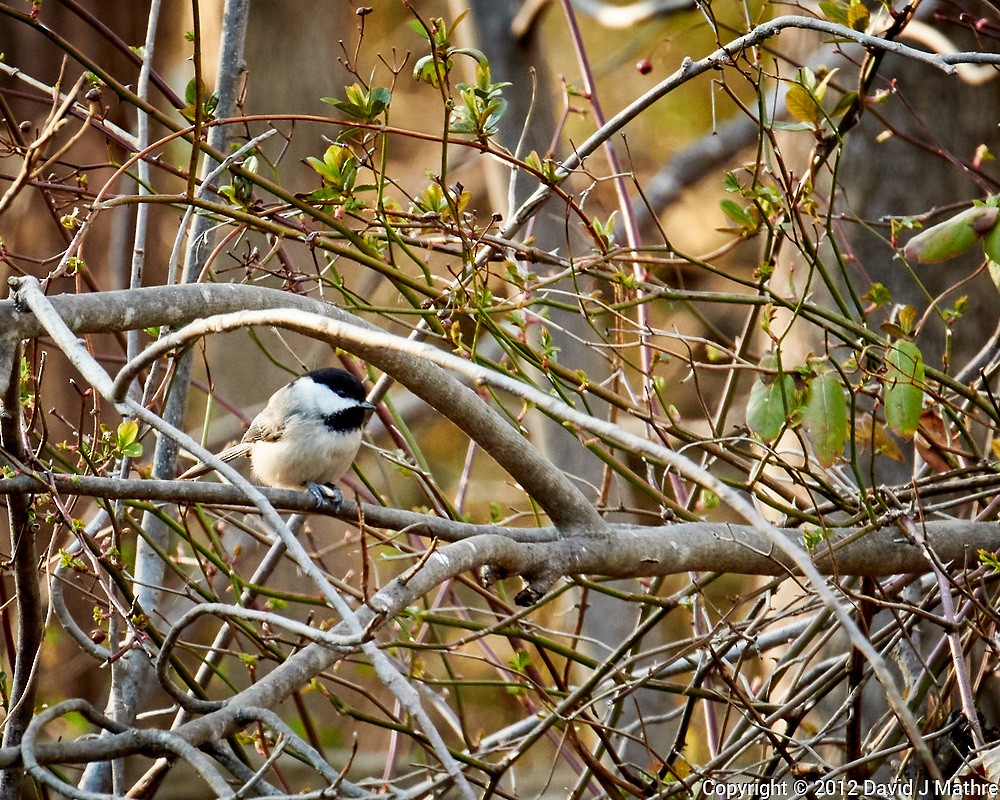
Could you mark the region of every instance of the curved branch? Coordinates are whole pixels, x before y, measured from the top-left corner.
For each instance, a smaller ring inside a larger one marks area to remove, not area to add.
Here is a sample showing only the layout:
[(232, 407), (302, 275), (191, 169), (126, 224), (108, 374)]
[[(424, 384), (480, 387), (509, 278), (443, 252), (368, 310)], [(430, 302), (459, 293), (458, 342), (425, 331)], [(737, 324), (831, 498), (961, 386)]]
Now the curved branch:
[[(270, 309), (307, 312), (323, 318), (349, 324), (353, 330), (363, 332), (353, 352), (391, 375), (426, 402), (454, 420), (539, 502), (555, 525), (565, 531), (603, 531), (603, 520), (568, 477), (512, 429), (508, 422), (480, 399), (476, 393), (424, 358), (367, 343), (364, 332), (386, 336), (381, 330), (332, 305), (270, 289), (220, 284), (160, 287), (86, 295), (63, 295), (50, 298), (53, 308), (74, 333), (91, 333), (165, 325), (176, 327), (214, 314), (253, 309)], [(33, 316), (18, 309), (11, 301), (0, 302), (0, 334), (7, 330), (21, 338), (35, 338), (45, 331)], [(292, 327), (304, 319), (301, 314), (293, 314)]]
[(188, 763), (208, 784), (218, 797), (232, 797), (233, 793), (224, 779), (207, 756), (183, 738), (171, 732), (153, 729), (126, 728), (101, 714), (89, 703), (81, 699), (71, 699), (46, 709), (35, 716), (25, 733), (21, 746), (21, 753), (25, 768), (39, 782), (50, 786), (66, 796), (86, 800), (106, 800), (110, 795), (76, 789), (42, 767), (36, 757), (37, 746), (36, 739), (42, 728), (51, 721), (68, 713), (75, 712), (82, 714), (92, 723), (108, 730), (118, 731), (117, 736), (128, 736), (140, 747), (174, 754)]
[[(806, 576), (819, 597), (833, 613), (858, 650), (871, 664), (892, 709), (929, 773), (936, 777), (940, 772), (882, 657), (871, 645), (800, 545), (787, 540), (741, 496), (704, 469), (666, 447), (625, 432), (619, 426), (593, 418), (533, 388), (447, 353), (377, 331), (373, 326), (361, 326), (319, 315), (306, 320), (303, 314), (272, 312), (245, 312), (213, 320), (210, 326), (195, 322), (184, 335), (231, 326), (258, 324), (276, 324), (337, 343), (350, 342), (350, 349), (399, 378), (405, 373), (410, 380), (401, 380), (412, 388), (419, 386), (428, 395), (449, 404), (460, 402), (462, 391), (470, 392), (438, 369), (432, 370), (440, 378), (448, 378), (452, 385), (426, 384), (428, 367), (421, 359), (444, 365), (477, 381), (511, 392), (584, 429), (606, 436), (622, 445), (667, 464), (686, 477), (710, 489), (742, 515)], [(291, 549), (298, 545), (262, 495), (225, 464), (224, 475), (250, 493)], [(212, 457), (180, 431), (172, 430), (138, 404), (118, 403), (176, 440), (182, 441), (203, 461)], [(37, 310), (55, 311), (29, 279), (14, 279), (20, 294)], [(532, 595), (559, 573), (543, 563), (543, 573), (533, 582)], [(485, 425), (484, 435), (496, 435), (492, 419), (483, 412), (475, 422)], [(95, 386), (106, 396), (111, 393), (103, 370)], [(79, 350), (78, 343), (60, 335), (60, 343), (64, 350)], [(355, 631), (360, 620), (348, 611), (341, 613)], [(183, 343), (185, 336), (162, 339), (158, 346)], [(63, 321), (46, 320), (46, 327), (66, 329)], [(404, 694), (409, 684), (395, 682), (391, 688)], [(307, 571), (313, 566), (303, 552), (300, 564)], [(322, 586), (325, 582), (320, 574), (309, 575)], [(531, 478), (540, 478), (544, 489), (546, 475), (531, 474)], [(248, 690), (251, 695), (263, 682)], [(597, 513), (587, 505), (592, 518)], [(471, 407), (485, 409), (485, 403)], [(509, 459), (510, 451), (500, 451)], [(520, 470), (512, 465), (512, 475)], [(504, 537), (493, 537), (510, 544)]]

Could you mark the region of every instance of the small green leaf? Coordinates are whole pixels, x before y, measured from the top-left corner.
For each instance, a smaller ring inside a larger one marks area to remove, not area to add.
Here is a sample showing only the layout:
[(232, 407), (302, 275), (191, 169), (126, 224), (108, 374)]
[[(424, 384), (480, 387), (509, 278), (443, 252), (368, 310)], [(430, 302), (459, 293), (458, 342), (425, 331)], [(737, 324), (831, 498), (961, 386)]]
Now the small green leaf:
[(128, 458), (140, 458), (143, 452), (143, 446), (137, 441), (139, 430), (138, 422), (134, 420), (121, 422), (117, 428), (114, 448), (116, 456)]
[(119, 446), (127, 446), (135, 442), (138, 436), (139, 427), (137, 421), (133, 420), (129, 420), (121, 423), (118, 427), (117, 432), (118, 442)]
[(847, 26), (859, 31), (865, 31), (869, 25), (870, 19), (870, 13), (865, 5), (859, 0), (851, 0), (847, 12)]
[(983, 245), (986, 256), (993, 262), (1000, 263), (1000, 221), (986, 233), (983, 239)]
[(987, 268), (991, 279), (999, 291), (1000, 289), (1000, 263), (996, 262), (991, 259), (987, 259)]
[(790, 114), (798, 120), (815, 125), (822, 119), (822, 110), (814, 97), (804, 88), (798, 85), (792, 85), (786, 95), (786, 106)]
[(913, 333), (917, 316), (917, 312), (915, 308), (907, 304), (902, 307), (898, 312), (897, 316), (898, 326), (906, 337)]
[(829, 532), (821, 528), (815, 528), (808, 526), (802, 530), (802, 536), (803, 544), (809, 553), (814, 553), (816, 548), (829, 537)]
[(811, 93), (817, 104), (820, 107), (830, 82), (838, 70), (836, 68), (825, 73), (821, 81), (813, 87)]
[(865, 297), (876, 308), (883, 306), (891, 302), (892, 298), (891, 294), (885, 285), (876, 281), (871, 286)]
[(1000, 558), (998, 558), (998, 553), (990, 552), (984, 549), (980, 549), (978, 552), (980, 563), (996, 572), (1000, 572)]
[(909, 439), (914, 435), (918, 427), (923, 404), (925, 371), (922, 355), (916, 344), (907, 340), (901, 339), (893, 343), (886, 354), (886, 370), (883, 377), (885, 417), (888, 427), (901, 438)]
[(371, 107), (377, 115), (390, 105), (392, 98), (392, 93), (387, 87), (375, 87), (371, 92)]
[(756, 231), (759, 226), (758, 222), (751, 216), (749, 212), (734, 201), (730, 199), (723, 199), (720, 203), (720, 207), (727, 217), (737, 224), (740, 228), (746, 231)]
[(831, 370), (818, 375), (809, 382), (807, 388), (807, 399), (802, 409), (801, 416), (803, 429), (807, 438), (811, 442), (818, 461), (824, 467), (831, 467), (842, 454), (848, 436), (847, 405), (844, 390), (837, 373)]
[(842, 115), (857, 101), (857, 92), (851, 91), (843, 94), (840, 98), (830, 114), (831, 117), (837, 117)]
[(770, 384), (759, 378), (755, 381), (751, 389), (747, 404), (746, 419), (747, 427), (764, 441), (770, 442), (777, 438), (787, 420), (798, 406), (798, 399), (792, 375), (782, 374)]
[(359, 119), (372, 120), (384, 112), (391, 102), (391, 91), (384, 87), (375, 87), (369, 93), (360, 84), (356, 83), (351, 86), (345, 88), (346, 100), (330, 97), (321, 98), (322, 102), (332, 105), (348, 116)]
[(793, 132), (809, 130), (815, 130), (815, 125), (808, 122), (796, 122), (781, 120), (775, 120), (771, 122), (769, 127), (774, 130)]
[(508, 661), (508, 663), (515, 672), (522, 673), (532, 664), (530, 655), (525, 650), (518, 650)]
[(819, 7), (823, 14), (831, 21), (841, 25), (848, 26), (848, 4), (842, 0), (824, 0), (819, 3)]

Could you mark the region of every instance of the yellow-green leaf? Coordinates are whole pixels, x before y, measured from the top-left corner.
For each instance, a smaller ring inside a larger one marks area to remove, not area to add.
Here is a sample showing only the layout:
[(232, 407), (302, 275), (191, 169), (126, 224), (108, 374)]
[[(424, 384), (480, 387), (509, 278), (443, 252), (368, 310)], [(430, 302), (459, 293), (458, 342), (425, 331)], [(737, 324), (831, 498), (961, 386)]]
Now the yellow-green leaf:
[(983, 239), (983, 245), (986, 256), (993, 262), (1000, 263), (1000, 222), (997, 222), (994, 226), (987, 231)]
[(764, 441), (772, 441), (778, 437), (787, 419), (798, 407), (798, 399), (792, 376), (783, 374), (771, 383), (766, 383), (758, 377), (751, 389), (747, 404), (746, 419), (747, 427)]
[(909, 305), (905, 305), (900, 309), (897, 317), (900, 329), (907, 335), (911, 334), (914, 328), (917, 313), (915, 308)]
[(137, 421), (133, 420), (129, 420), (119, 424), (117, 431), (118, 442), (120, 447), (126, 447), (135, 442), (138, 436), (139, 426)]
[(924, 362), (919, 348), (912, 342), (905, 340), (898, 340), (891, 345), (886, 355), (886, 370), (883, 377), (884, 394), (883, 398), (887, 425), (895, 434), (908, 439), (914, 435), (919, 425), (924, 393)]
[(848, 5), (842, 0), (824, 0), (819, 3), (819, 7), (826, 17), (835, 23), (848, 26)]
[(789, 89), (786, 95), (786, 107), (792, 116), (801, 121), (815, 124), (820, 121), (822, 111), (813, 96), (801, 86), (793, 85)]
[(1000, 290), (1000, 263), (996, 262), (991, 259), (987, 259), (987, 266), (989, 274), (996, 287)]
[(816, 376), (809, 382), (807, 390), (807, 399), (802, 409), (801, 416), (803, 429), (807, 438), (812, 445), (817, 459), (823, 467), (831, 467), (843, 452), (848, 433), (847, 414), (847, 404), (843, 387), (836, 372), (829, 371)]
[(870, 14), (866, 6), (859, 0), (852, 0), (847, 10), (847, 22), (848, 26), (855, 30), (862, 31), (866, 30), (870, 21)]
[(904, 255), (908, 260), (923, 263), (930, 263), (948, 260), (968, 250), (982, 237), (990, 233), (1000, 217), (1000, 209), (988, 206), (974, 206), (947, 220), (926, 230), (909, 240), (904, 248)]
[(723, 199), (720, 203), (720, 207), (725, 214), (742, 229), (750, 231), (754, 231), (759, 225), (749, 212), (731, 199)]

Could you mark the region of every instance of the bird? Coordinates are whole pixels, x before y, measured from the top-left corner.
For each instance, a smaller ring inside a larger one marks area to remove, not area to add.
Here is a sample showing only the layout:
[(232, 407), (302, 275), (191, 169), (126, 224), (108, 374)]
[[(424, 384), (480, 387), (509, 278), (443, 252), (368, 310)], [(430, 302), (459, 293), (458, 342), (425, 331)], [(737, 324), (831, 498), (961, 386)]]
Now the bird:
[[(353, 374), (342, 369), (324, 368), (305, 373), (275, 392), (262, 410), (252, 421), (240, 442), (220, 452), (217, 457), (226, 462), (248, 455), (253, 474), (261, 483), (278, 488), (307, 488), (321, 507), (332, 501), (334, 512), (338, 511), (343, 501), (342, 494), (335, 484), (350, 468), (361, 445), (363, 430), (375, 407), (366, 398), (364, 386)], [(182, 475), (181, 479), (194, 478), (207, 472), (212, 468), (205, 464), (197, 464)]]

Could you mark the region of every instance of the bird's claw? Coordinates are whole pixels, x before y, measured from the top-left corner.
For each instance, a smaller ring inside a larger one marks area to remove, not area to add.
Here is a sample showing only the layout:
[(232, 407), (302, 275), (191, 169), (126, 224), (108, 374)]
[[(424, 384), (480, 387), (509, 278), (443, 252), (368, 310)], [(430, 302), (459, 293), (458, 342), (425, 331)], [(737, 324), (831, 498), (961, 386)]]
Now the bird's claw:
[(313, 482), (307, 482), (306, 487), (316, 500), (319, 509), (332, 511), (333, 515), (339, 513), (343, 503), (343, 495), (339, 488), (330, 484), (320, 484)]

